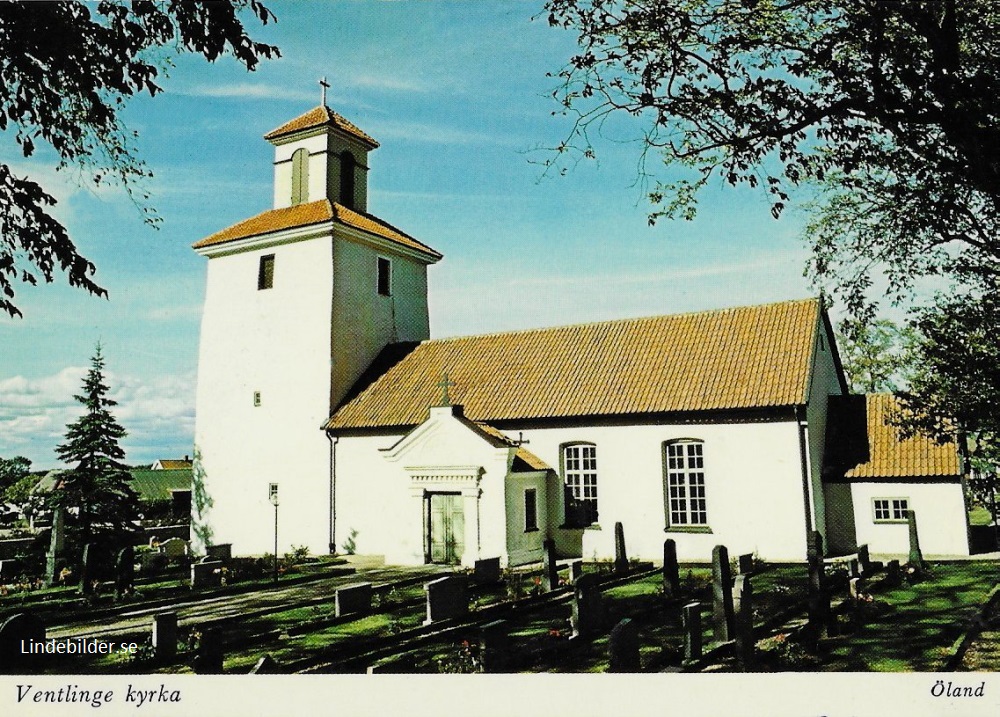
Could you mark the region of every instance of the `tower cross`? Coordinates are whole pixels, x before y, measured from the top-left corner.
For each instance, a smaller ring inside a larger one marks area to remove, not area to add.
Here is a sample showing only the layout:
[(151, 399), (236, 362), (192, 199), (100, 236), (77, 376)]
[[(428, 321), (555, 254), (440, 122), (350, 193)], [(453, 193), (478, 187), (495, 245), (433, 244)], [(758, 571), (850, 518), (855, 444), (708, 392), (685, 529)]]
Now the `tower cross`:
[(321, 105), (326, 107), (327, 99), (327, 91), (331, 86), (327, 81), (325, 76), (319, 80), (319, 84), (321, 88)]
[(449, 379), (448, 374), (445, 370), (443, 373), (443, 380), (435, 385), (442, 388), (442, 406), (451, 406), (448, 388), (457, 385)]

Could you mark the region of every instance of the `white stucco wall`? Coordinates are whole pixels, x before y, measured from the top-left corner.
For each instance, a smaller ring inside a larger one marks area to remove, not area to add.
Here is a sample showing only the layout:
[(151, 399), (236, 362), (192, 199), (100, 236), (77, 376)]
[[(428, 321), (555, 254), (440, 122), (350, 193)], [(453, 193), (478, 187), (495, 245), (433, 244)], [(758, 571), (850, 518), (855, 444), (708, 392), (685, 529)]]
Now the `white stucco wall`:
[[(513, 565), (541, 561), (543, 553), (543, 542), (547, 536), (547, 504), (546, 473), (542, 472), (510, 473), (506, 483), (507, 546), (507, 562)], [(536, 504), (537, 530), (526, 532), (525, 493), (529, 489), (536, 490)]]
[(872, 503), (873, 498), (908, 498), (909, 509), (916, 512), (920, 548), (925, 558), (969, 555), (968, 522), (962, 483), (855, 482), (850, 484), (852, 495), (858, 545), (868, 544), (870, 553), (906, 558), (909, 550), (908, 523), (874, 523)]
[[(765, 560), (804, 560), (806, 537), (797, 423), (790, 421), (774, 422), (692, 425), (589, 426), (574, 428), (525, 428), (507, 432), (513, 437), (522, 429), (530, 451), (560, 471), (560, 445), (571, 442), (592, 442), (597, 446), (599, 527), (583, 530), (583, 558), (612, 558), (614, 554), (614, 522), (622, 521), (629, 557), (660, 561), (665, 537), (676, 539), (680, 560), (710, 560), (713, 546), (725, 544), (732, 555), (755, 552)], [(663, 442), (686, 438), (704, 441), (707, 504), (710, 533), (664, 532), (666, 521), (664, 498)]]
[[(206, 479), (206, 488), (214, 504), (208, 516), (215, 542), (232, 542), (235, 553), (260, 553), (273, 550), (274, 510), (268, 499), (268, 483), (279, 482), (279, 551), (286, 551), (293, 545), (307, 545), (314, 553), (326, 552), (328, 540), (327, 442), (319, 427), (329, 415), (330, 321), (332, 282), (332, 239), (328, 236), (276, 246), (261, 247), (236, 254), (208, 259), (206, 300), (202, 322), (196, 407), (196, 448)], [(274, 288), (258, 291), (257, 282), (260, 255), (275, 254)], [(254, 391), (261, 393), (261, 406), (254, 407)]]
[[(427, 266), (417, 260), (354, 240), (338, 237), (334, 247), (334, 271), (339, 280), (334, 284), (332, 336), (333, 345), (337, 348), (333, 365), (333, 405), (338, 402), (385, 345), (399, 341), (420, 341), (429, 337), (429, 323), (427, 301)], [(391, 263), (392, 296), (382, 296), (377, 293), (377, 257), (389, 258)]]

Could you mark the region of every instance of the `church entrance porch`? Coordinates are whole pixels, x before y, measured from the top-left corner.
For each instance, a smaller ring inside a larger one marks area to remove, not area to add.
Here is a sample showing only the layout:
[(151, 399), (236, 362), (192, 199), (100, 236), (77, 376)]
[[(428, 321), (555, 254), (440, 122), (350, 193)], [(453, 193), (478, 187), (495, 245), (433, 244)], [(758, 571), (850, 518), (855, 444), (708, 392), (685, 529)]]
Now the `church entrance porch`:
[(465, 520), (462, 494), (458, 493), (443, 493), (429, 492), (425, 494), (426, 514), (425, 559), (427, 563), (460, 564), (465, 548)]

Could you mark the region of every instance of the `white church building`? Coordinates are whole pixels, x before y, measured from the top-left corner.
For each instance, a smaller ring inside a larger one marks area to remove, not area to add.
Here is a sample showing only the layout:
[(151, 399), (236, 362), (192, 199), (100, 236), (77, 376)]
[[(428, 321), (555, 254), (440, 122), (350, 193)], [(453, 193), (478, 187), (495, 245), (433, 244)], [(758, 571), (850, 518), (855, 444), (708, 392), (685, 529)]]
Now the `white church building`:
[(622, 522), (630, 557), (659, 560), (665, 538), (675, 539), (680, 560), (709, 560), (714, 545), (776, 561), (805, 560), (808, 532), (820, 530), (832, 552), (849, 553), (864, 542), (875, 555), (907, 552), (907, 511), (915, 511), (925, 556), (969, 554), (963, 463), (955, 447), (917, 438), (901, 441), (885, 420), (895, 402), (892, 396), (849, 396), (829, 319), (819, 299), (439, 340), (429, 339), (428, 268), (443, 255), (367, 211), (368, 155), (379, 143), (340, 115), (322, 105), (264, 135), (274, 146), (274, 207), (193, 244), (208, 266), (198, 374), (193, 532), (200, 544), (230, 543), (239, 555), (272, 551), (277, 510), (279, 551), (305, 545), (314, 553), (336, 552), (350, 539), (359, 553), (382, 554), (390, 564), (462, 563), (499, 556), (506, 565), (540, 560), (543, 540), (553, 539), (561, 557), (608, 558), (614, 555), (614, 523)]

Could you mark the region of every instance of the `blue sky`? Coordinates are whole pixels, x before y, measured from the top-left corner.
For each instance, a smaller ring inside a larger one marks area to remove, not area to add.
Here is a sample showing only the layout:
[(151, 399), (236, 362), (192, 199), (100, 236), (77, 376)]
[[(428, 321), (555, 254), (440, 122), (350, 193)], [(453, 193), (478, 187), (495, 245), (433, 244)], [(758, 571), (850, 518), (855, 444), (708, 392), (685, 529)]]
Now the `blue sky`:
[(107, 302), (66, 286), (61, 276), (51, 285), (18, 289), (24, 319), (0, 319), (0, 456), (26, 455), (40, 468), (59, 465), (52, 450), (81, 408), (72, 399), (98, 339), (103, 343), (131, 463), (191, 454), (200, 316), (206, 262), (189, 248), (194, 241), (271, 206), (272, 150), (262, 134), (319, 104), (318, 78), (325, 75), (332, 85), (327, 103), (382, 143), (371, 158), (369, 210), (443, 252), (445, 259), (430, 272), (431, 332), (437, 337), (703, 309), (806, 297), (815, 294), (802, 274), (807, 254), (795, 211), (774, 222), (763, 194), (718, 187), (703, 196), (697, 221), (647, 224), (648, 205), (637, 179), (640, 126), (616, 121), (595, 142), (599, 159), (574, 166), (565, 176), (545, 175), (537, 161), (566, 136), (569, 124), (550, 95), (557, 82), (545, 73), (557, 71), (575, 50), (574, 36), (546, 25), (538, 3), (270, 2), (279, 21), (254, 34), (280, 46), (283, 57), (249, 73), (229, 59), (210, 64), (192, 57), (177, 57), (158, 97), (134, 99), (125, 120), (140, 133), (139, 150), (155, 176), (147, 185), (163, 225), (151, 229), (122, 191), (85, 187), (55, 170), (52, 156), (43, 152), (25, 161), (14, 152), (9, 137), (0, 137), (3, 160), (41, 181), (60, 200), (57, 209), (81, 251), (98, 265), (97, 280), (111, 292)]

